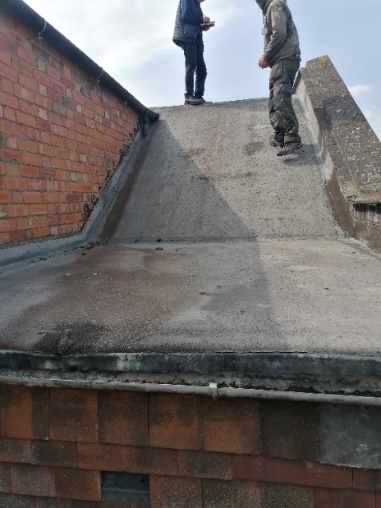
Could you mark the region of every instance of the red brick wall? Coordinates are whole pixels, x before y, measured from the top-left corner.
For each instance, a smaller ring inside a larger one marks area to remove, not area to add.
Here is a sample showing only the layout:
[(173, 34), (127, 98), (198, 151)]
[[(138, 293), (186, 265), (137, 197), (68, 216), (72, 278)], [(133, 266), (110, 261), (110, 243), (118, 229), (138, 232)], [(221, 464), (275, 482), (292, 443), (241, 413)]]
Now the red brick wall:
[(24, 27), (0, 12), (0, 244), (8, 244), (46, 237), (55, 237), (77, 233), (82, 227), (90, 209), (98, 199), (108, 180), (117, 167), (121, 154), (134, 136), (138, 121), (136, 113), (125, 106), (123, 102), (98, 85), (95, 78), (90, 76)]
[(149, 475), (151, 508), (233, 508), (237, 507), (276, 508), (381, 508), (381, 472), (319, 464), (318, 406), (313, 404), (244, 399), (219, 399), (197, 396), (135, 393), (126, 391), (104, 391), (16, 387), (2, 386), (0, 390), (0, 506), (89, 508), (93, 507), (138, 508), (137, 504), (101, 502), (100, 471), (117, 471)]

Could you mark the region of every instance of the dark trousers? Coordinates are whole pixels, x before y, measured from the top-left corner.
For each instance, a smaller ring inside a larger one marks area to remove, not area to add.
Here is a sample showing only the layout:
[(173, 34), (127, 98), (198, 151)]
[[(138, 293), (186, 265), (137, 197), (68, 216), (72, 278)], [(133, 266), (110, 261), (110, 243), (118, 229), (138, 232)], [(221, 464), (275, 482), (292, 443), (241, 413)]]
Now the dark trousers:
[(282, 59), (275, 63), (271, 70), (269, 87), (270, 91), (269, 100), (269, 112), (270, 122), (275, 131), (275, 137), (278, 141), (287, 143), (290, 142), (301, 142), (299, 134), (299, 123), (292, 104), (292, 89), (295, 78), (300, 65), (300, 59)]
[(205, 82), (207, 74), (207, 71), (204, 59), (204, 48), (202, 36), (198, 36), (196, 41), (191, 43), (183, 42), (181, 46), (184, 52), (185, 58), (185, 95), (191, 96), (195, 95), (197, 97), (203, 97), (205, 89)]

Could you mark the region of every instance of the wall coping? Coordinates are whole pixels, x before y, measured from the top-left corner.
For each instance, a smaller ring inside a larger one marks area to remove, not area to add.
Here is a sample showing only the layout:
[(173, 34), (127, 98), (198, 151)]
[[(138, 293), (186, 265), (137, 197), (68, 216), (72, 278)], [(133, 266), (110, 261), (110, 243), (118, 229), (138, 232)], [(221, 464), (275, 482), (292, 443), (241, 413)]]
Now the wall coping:
[(193, 393), (214, 396), (230, 396), (331, 402), (356, 404), (381, 405), (381, 358), (367, 356), (303, 354), (299, 353), (134, 353), (82, 355), (66, 355), (24, 352), (20, 351), (0, 351), (0, 384), (17, 384), (31, 386), (70, 387), (75, 388), (146, 391), (176, 393)]

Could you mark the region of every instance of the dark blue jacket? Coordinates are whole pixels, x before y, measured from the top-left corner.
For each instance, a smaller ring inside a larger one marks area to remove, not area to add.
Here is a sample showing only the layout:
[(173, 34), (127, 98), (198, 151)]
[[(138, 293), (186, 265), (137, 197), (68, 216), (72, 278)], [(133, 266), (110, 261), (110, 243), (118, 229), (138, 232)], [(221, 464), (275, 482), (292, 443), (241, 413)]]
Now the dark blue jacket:
[(173, 39), (174, 44), (178, 44), (182, 42), (194, 42), (198, 36), (202, 36), (202, 30), (200, 25), (203, 21), (203, 13), (199, 3), (197, 0), (180, 0), (177, 10), (176, 17)]

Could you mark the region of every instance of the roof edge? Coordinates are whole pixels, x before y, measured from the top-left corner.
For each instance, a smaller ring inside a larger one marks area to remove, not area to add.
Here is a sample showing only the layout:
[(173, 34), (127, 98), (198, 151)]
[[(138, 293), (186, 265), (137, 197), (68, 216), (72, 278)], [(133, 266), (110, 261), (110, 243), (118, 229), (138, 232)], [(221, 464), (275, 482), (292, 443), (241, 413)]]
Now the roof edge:
[(102, 68), (49, 23), (40, 15), (22, 0), (1, 0), (0, 9), (20, 22), (26, 27), (33, 31), (79, 66), (84, 70), (95, 77), (97, 81), (124, 101), (139, 113), (142, 117), (151, 122), (158, 120), (159, 114), (146, 107), (131, 94), (118, 82)]

